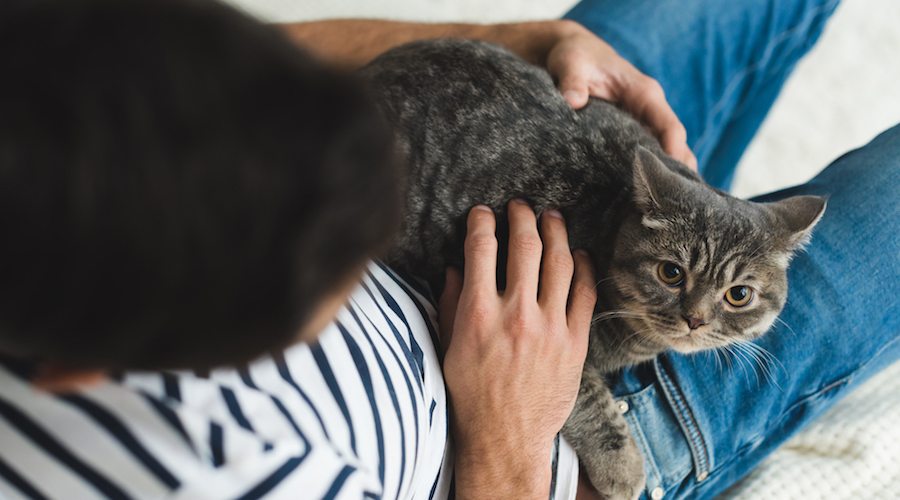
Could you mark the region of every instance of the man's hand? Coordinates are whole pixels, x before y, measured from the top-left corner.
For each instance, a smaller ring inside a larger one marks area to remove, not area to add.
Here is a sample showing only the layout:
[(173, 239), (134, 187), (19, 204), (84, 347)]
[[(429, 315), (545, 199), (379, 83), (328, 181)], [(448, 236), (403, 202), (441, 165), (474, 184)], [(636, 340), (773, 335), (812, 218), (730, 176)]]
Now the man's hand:
[(663, 89), (657, 81), (642, 73), (622, 57), (607, 43), (577, 23), (571, 23), (560, 29), (560, 35), (547, 53), (545, 63), (550, 73), (557, 79), (560, 91), (572, 107), (579, 109), (587, 104), (590, 96), (600, 98), (620, 105), (653, 131), (666, 152), (674, 158), (696, 170), (697, 161), (687, 144), (686, 130), (666, 100)]
[(583, 107), (591, 96), (617, 103), (652, 130), (668, 154), (696, 170), (697, 162), (687, 145), (685, 129), (669, 105), (659, 83), (642, 73), (616, 53), (610, 45), (576, 22), (567, 20), (556, 20), (489, 25), (456, 23), (438, 24), (356, 19), (341, 19), (282, 25), (282, 29), (292, 38), (327, 59), (351, 68), (363, 65), (379, 54), (395, 46), (415, 40), (446, 37), (483, 40), (503, 46), (534, 64), (546, 67), (557, 80), (565, 98), (576, 109)]
[(497, 245), (494, 214), (487, 207), (476, 207), (469, 213), (465, 252), (465, 277), (448, 270), (446, 286), (440, 302), (441, 336), (446, 349), (443, 368), (451, 402), (453, 433), (456, 450), (456, 493), (458, 498), (547, 498), (551, 478), (550, 459), (554, 439), (568, 417), (576, 400), (588, 342), (588, 334), (596, 299), (594, 276), (589, 257), (583, 252), (570, 253), (563, 217), (556, 210), (543, 213), (539, 232), (534, 211), (524, 202), (512, 201), (508, 209), (510, 232), (506, 290), (499, 292), (496, 285)]

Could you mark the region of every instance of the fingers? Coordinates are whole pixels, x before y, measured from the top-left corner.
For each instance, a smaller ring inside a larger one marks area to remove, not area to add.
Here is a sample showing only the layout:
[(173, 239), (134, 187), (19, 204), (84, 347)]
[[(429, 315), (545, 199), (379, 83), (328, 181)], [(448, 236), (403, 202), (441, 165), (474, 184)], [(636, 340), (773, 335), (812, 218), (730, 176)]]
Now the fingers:
[(621, 81), (617, 89), (623, 106), (628, 110), (639, 120), (650, 128), (658, 138), (665, 151), (671, 156), (695, 170), (697, 169), (697, 161), (687, 144), (687, 132), (667, 101), (663, 89), (657, 81), (638, 72), (634, 69), (638, 76)]
[(559, 80), (559, 90), (572, 108), (580, 109), (588, 103), (591, 96), (620, 104), (643, 123), (651, 128), (669, 155), (696, 170), (697, 162), (687, 143), (684, 127), (668, 103), (662, 88), (658, 82), (642, 73), (630, 63), (617, 54), (613, 48), (595, 35), (581, 28), (557, 43), (549, 52), (546, 62), (548, 71)]
[(641, 118), (644, 123), (651, 127), (664, 149), (669, 155), (695, 170), (697, 169), (697, 161), (687, 143), (687, 132), (663, 96), (662, 100), (657, 100), (650, 103)]
[(538, 283), (543, 245), (537, 229), (536, 218), (533, 210), (528, 204), (521, 200), (512, 200), (508, 206), (509, 230), (509, 255), (507, 265), (507, 290), (525, 297), (536, 299), (537, 295)]
[(563, 96), (572, 108), (579, 109), (585, 106), (588, 102), (590, 93), (588, 80), (581, 73), (573, 72), (568, 74), (559, 82), (559, 89)]
[(465, 265), (463, 290), (490, 291), (496, 292), (497, 241), (495, 233), (496, 229), (496, 221), (493, 212), (486, 206), (480, 205), (473, 208), (469, 213), (467, 224), (467, 233), (464, 246)]
[(587, 337), (590, 328), (597, 297), (595, 284), (596, 284), (593, 266), (590, 258), (586, 252), (579, 250), (574, 253), (574, 276), (569, 297), (567, 319), (570, 332), (574, 335)]
[(670, 128), (663, 132), (659, 139), (664, 150), (671, 156), (696, 172), (698, 169), (697, 159), (687, 144), (685, 137), (684, 127), (680, 123)]
[(561, 214), (555, 210), (544, 211), (541, 220), (541, 235), (543, 239), (543, 253), (542, 257), (539, 302), (543, 308), (559, 308), (560, 313), (565, 312), (565, 305), (568, 297), (574, 269), (573, 258), (569, 246), (565, 223)]
[(452, 337), (454, 322), (463, 285), (463, 280), (459, 270), (452, 268), (447, 268), (446, 273), (444, 289), (439, 300), (439, 336), (442, 349), (444, 353), (450, 344)]

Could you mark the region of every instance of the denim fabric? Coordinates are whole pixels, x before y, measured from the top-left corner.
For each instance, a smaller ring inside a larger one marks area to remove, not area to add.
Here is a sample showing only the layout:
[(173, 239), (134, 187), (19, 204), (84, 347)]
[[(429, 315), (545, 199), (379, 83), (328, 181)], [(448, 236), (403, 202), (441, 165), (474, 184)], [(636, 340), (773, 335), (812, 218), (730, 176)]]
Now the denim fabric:
[(730, 185), (737, 162), (771, 106), (788, 75), (798, 61), (817, 40), (828, 18), (838, 4), (838, 0), (626, 0), (585, 0), (576, 5), (565, 17), (578, 21), (610, 43), (621, 55), (661, 83), (673, 108), (687, 129), (689, 144), (698, 158), (701, 173), (710, 184), (725, 189)]
[[(796, 194), (828, 195), (830, 204), (806, 251), (797, 255), (789, 272), (789, 300), (775, 327), (755, 343), (772, 353), (774, 360), (762, 365), (732, 358), (730, 367), (706, 352), (689, 356), (670, 353), (621, 374), (614, 382), (614, 390), (628, 406), (625, 414), (644, 453), (649, 482), (644, 497), (658, 487), (667, 498), (710, 498), (740, 479), (777, 447), (851, 389), (900, 357), (900, 134), (899, 125), (887, 131), (862, 148), (842, 156), (806, 184), (760, 197), (761, 202)], [(566, 17), (579, 21), (612, 44), (626, 58), (661, 82), (675, 111), (684, 122), (705, 178), (712, 184), (727, 189), (735, 167), (797, 60), (814, 44), (837, 1), (738, 0), (729, 2), (713, 0), (587, 0), (577, 5)]]

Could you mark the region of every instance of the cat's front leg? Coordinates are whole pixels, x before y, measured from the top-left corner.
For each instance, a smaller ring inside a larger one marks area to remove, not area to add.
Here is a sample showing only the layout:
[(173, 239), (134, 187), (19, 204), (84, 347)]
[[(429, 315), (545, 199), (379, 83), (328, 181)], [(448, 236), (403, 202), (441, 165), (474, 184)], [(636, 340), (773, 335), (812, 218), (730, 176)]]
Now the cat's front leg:
[(618, 410), (611, 392), (601, 376), (587, 365), (583, 374), (578, 397), (573, 411), (563, 428), (562, 433), (574, 449), (591, 482), (603, 498), (614, 500), (632, 500), (638, 498), (645, 485), (645, 478), (642, 456), (630, 433), (624, 418)]

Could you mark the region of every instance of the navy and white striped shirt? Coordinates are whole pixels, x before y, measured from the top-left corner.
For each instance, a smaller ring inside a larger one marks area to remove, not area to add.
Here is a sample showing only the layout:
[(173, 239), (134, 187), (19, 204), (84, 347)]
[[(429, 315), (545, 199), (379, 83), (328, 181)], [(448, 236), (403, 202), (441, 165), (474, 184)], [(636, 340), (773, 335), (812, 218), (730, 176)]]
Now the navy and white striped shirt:
[[(204, 376), (188, 372), (131, 373), (74, 395), (53, 395), (33, 390), (11, 364), (0, 364), (0, 498), (365, 498), (446, 498), (450, 493), (452, 476), (446, 392), (436, 352), (435, 309), (426, 296), (380, 264), (373, 263), (346, 305), (314, 345), (298, 344), (273, 357), (262, 358), (244, 369), (221, 369)], [(555, 498), (574, 498), (577, 461), (563, 441), (554, 454)]]

